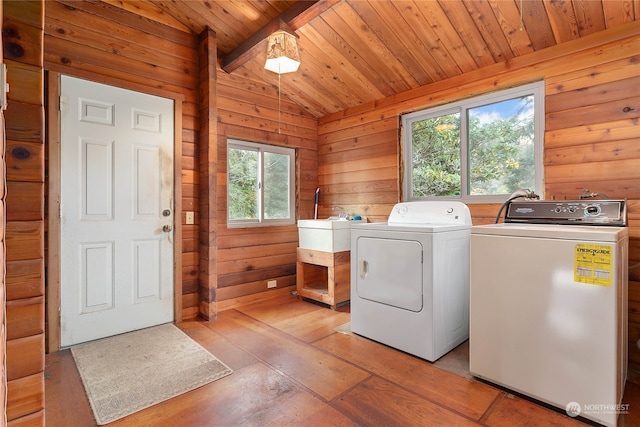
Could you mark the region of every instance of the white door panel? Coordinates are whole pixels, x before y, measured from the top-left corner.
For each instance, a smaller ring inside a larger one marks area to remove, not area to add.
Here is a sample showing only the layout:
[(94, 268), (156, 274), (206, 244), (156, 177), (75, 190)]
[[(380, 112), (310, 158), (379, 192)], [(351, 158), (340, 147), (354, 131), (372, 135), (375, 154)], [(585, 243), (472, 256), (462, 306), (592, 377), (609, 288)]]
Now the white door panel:
[(163, 231), (163, 226), (173, 226), (173, 101), (166, 99), (64, 76), (61, 82), (61, 345), (66, 346), (172, 321), (173, 317), (173, 244), (171, 231)]
[(79, 279), (85, 284), (81, 288), (82, 294), (81, 305), (81, 314), (96, 312), (113, 308), (114, 281), (113, 274), (113, 242), (104, 242), (102, 243), (81, 244), (81, 257), (82, 275)]

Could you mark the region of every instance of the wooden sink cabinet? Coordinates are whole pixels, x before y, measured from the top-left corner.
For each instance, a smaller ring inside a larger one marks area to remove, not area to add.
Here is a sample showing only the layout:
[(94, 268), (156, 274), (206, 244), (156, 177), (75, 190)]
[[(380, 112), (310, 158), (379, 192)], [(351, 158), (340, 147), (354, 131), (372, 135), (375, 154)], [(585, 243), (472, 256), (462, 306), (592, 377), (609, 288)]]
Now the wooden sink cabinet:
[(337, 305), (350, 300), (350, 251), (328, 252), (299, 248), (297, 249), (296, 282), (297, 293), (300, 298), (307, 298), (327, 304), (335, 311)]

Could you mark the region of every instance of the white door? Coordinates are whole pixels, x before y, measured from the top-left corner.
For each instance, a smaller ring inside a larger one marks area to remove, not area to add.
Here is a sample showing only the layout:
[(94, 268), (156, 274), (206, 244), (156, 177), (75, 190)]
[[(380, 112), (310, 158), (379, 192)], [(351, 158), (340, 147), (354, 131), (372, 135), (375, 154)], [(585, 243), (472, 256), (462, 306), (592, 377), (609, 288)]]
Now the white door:
[(61, 77), (61, 212), (61, 346), (67, 346), (173, 321), (173, 172), (174, 114), (171, 100), (65, 76)]

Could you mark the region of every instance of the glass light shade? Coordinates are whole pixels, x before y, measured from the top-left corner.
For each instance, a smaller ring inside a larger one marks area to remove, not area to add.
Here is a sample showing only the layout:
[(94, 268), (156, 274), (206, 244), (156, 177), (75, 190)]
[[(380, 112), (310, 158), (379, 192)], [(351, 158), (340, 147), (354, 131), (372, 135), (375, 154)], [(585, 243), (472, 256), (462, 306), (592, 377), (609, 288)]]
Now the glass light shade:
[(298, 53), (297, 41), (295, 36), (284, 31), (278, 31), (268, 36), (267, 53), (267, 57), (265, 65), (265, 69), (280, 74), (293, 72), (297, 71), (300, 64), (299, 51)]

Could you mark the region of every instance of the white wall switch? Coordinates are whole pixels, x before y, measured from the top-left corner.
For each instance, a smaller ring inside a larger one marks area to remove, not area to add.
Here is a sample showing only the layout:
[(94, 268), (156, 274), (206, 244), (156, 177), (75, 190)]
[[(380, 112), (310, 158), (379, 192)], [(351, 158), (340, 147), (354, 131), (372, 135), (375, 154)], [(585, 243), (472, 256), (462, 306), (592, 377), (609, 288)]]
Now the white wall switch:
[(186, 211), (186, 216), (185, 221), (186, 225), (193, 225), (194, 223), (194, 212), (192, 211)]

